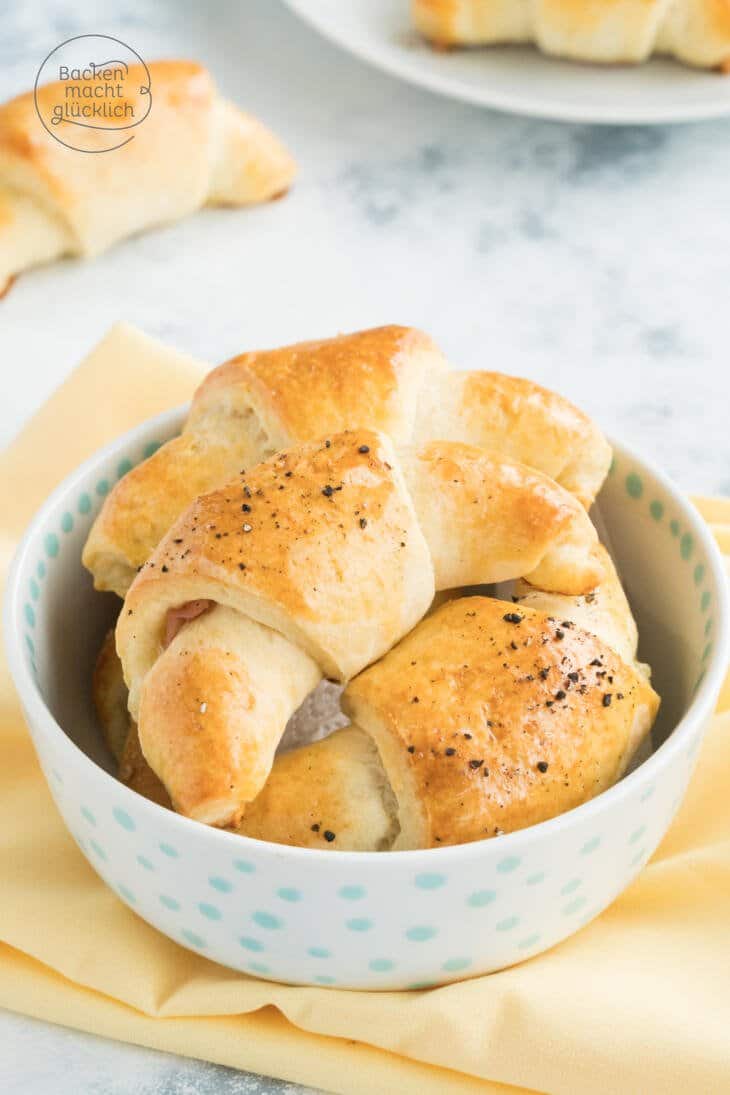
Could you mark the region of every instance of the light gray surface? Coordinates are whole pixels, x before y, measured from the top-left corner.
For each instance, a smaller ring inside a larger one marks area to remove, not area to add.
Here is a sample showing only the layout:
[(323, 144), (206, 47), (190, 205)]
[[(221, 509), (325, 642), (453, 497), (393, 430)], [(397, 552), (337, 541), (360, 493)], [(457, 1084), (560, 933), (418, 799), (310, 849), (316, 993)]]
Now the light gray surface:
[[(213, 363), (242, 350), (386, 322), (412, 323), (427, 328), (461, 368), (487, 367), (525, 374), (562, 390), (595, 415), (603, 426), (659, 462), (687, 489), (730, 493), (730, 431), (727, 427), (730, 367), (730, 122), (715, 122), (675, 128), (591, 128), (509, 118), (439, 99), (378, 74), (328, 45), (271, 0), (201, 5), (143, 0), (22, 4), (0, 0), (0, 99), (30, 87), (44, 54), (71, 34), (101, 32), (119, 36), (146, 57), (195, 55), (210, 65), (226, 93), (270, 123), (290, 144), (300, 163), (300, 178), (288, 199), (256, 211), (214, 211), (122, 245), (91, 264), (69, 262), (22, 277), (0, 306), (0, 441), (6, 441), (114, 321), (122, 318)], [(0, 1090), (7, 1093), (186, 1095), (205, 1091), (236, 1095), (293, 1090), (253, 1077), (109, 1042), (0, 1013)]]
[(312, 1089), (198, 1061), (95, 1037), (0, 1010), (0, 1089), (4, 1095), (137, 1095), (318, 1095)]

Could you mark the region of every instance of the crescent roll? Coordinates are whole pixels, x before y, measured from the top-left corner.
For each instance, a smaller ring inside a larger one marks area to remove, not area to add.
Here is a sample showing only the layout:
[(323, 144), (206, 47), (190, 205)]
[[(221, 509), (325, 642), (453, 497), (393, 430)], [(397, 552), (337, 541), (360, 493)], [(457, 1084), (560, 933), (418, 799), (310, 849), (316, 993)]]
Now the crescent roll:
[(136, 572), (181, 513), (203, 492), (213, 490), (281, 449), (361, 426), (387, 432), (398, 445), (423, 444), (434, 439), (458, 441), (489, 449), (548, 474), (588, 507), (603, 483), (611, 458), (611, 449), (593, 422), (565, 399), (529, 381), (492, 372), (453, 372), (429, 336), (411, 328), (390, 326), (269, 351), (244, 354), (213, 371), (197, 391), (183, 432), (122, 478), (109, 494), (88, 538), (82, 557), (98, 588), (113, 590), (123, 597)]
[(412, 16), (418, 30), (435, 45), (442, 47), (533, 42), (545, 53), (579, 60), (603, 63), (633, 63), (645, 61), (653, 54), (668, 54), (689, 65), (708, 68), (717, 67), (730, 72), (730, 6), (726, 0), (412, 0)]
[(426, 619), (392, 651), (349, 684), (342, 699), (344, 713), (375, 739), (398, 809), (399, 833), (392, 847), (402, 849), (463, 843), (520, 829), (573, 809), (619, 780), (654, 719), (659, 701), (646, 678), (595, 636), (571, 623), (532, 609), (489, 598), (475, 597), (448, 602)]
[(575, 594), (586, 593), (603, 579), (603, 566), (595, 530), (579, 501), (541, 473), (469, 446), (444, 441), (398, 451), (386, 435), (359, 429), (281, 453), (197, 501), (172, 528), (132, 583), (117, 625), (116, 640), (144, 755), (167, 789), (177, 811), (214, 825), (233, 825), (264, 784), (288, 718), (323, 676), (345, 682), (386, 652), (426, 614), (437, 588), (527, 576), (544, 588)]
[[(123, 238), (191, 214), (205, 205), (242, 205), (270, 200), (290, 188), (295, 164), (280, 142), (264, 126), (220, 96), (208, 71), (192, 61), (156, 61), (148, 66), (152, 95), (149, 115), (131, 130), (119, 134), (134, 137), (124, 146), (108, 151), (110, 131), (75, 125), (65, 120), (53, 129), (59, 140), (48, 134), (37, 114), (32, 91), (0, 106), (0, 294), (13, 276), (27, 268), (65, 256), (95, 256)], [(143, 118), (149, 100), (147, 72), (139, 65), (130, 67), (124, 86), (125, 98), (114, 102), (132, 108), (134, 118)], [(71, 80), (38, 88), (41, 115), (49, 115), (54, 103), (63, 102), (78, 83)], [(83, 151), (65, 148), (64, 139)]]

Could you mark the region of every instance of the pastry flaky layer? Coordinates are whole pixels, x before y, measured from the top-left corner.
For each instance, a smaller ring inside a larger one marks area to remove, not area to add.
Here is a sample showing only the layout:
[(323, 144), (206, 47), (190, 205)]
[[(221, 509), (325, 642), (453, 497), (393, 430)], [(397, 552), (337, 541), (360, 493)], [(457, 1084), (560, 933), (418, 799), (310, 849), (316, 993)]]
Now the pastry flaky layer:
[[(429, 847), (488, 838), (549, 819), (590, 799), (620, 778), (652, 726), (659, 704), (645, 667), (636, 662), (636, 629), (613, 568), (609, 568), (601, 600), (551, 595), (551, 613), (481, 596), (449, 601), (421, 623), (384, 658), (354, 679), (345, 690), (342, 703), (354, 723), (322, 740), (277, 756), (266, 782), (233, 829), (242, 835), (302, 847), (364, 851)], [(95, 699), (110, 747), (117, 754), (120, 778), (139, 793), (169, 807), (168, 793), (141, 753), (136, 726), (128, 721), (125, 745), (119, 746), (118, 721), (127, 719), (120, 664), (106, 642), (95, 679)]]
[(575, 595), (587, 593), (604, 579), (605, 564), (593, 525), (578, 500), (542, 473), (473, 446), (444, 441), (397, 449), (387, 435), (362, 428), (284, 451), (196, 501), (168, 533), (132, 583), (117, 625), (117, 643), (144, 754), (181, 812), (213, 824), (234, 824), (264, 784), (287, 720), (322, 676), (345, 682), (388, 650), (424, 617), (437, 589), (526, 577), (543, 589)]
[(412, 14), (416, 27), (433, 43), (441, 47), (486, 45), (509, 43), (534, 43), (546, 53), (573, 59), (604, 63), (633, 63), (645, 61), (653, 54), (667, 54), (696, 67), (717, 67), (730, 72), (730, 0), (412, 0)]
[(123, 597), (136, 573), (174, 522), (199, 494), (218, 488), (244, 468), (249, 469), (278, 450), (352, 428), (364, 427), (387, 432), (398, 445), (425, 443), (437, 439), (478, 445), (545, 472), (588, 507), (601, 487), (611, 461), (610, 447), (593, 422), (564, 398), (529, 381), (492, 372), (454, 372), (428, 335), (411, 328), (391, 326), (278, 349), (244, 354), (213, 371), (197, 391), (183, 433), (124, 476), (109, 495), (91, 531), (82, 557), (100, 589), (111, 589)]
[[(52, 127), (57, 140), (41, 125), (31, 92), (0, 106), (0, 293), (10, 277), (29, 267), (67, 255), (94, 256), (123, 238), (156, 225), (172, 222), (209, 204), (242, 205), (265, 201), (284, 193), (292, 183), (295, 163), (281, 144), (263, 125), (220, 96), (209, 73), (199, 64), (188, 61), (157, 61), (148, 65), (152, 102), (147, 116), (131, 130), (119, 130), (119, 144), (131, 135), (129, 142), (106, 153), (116, 134), (108, 129), (88, 128), (65, 121)], [(136, 119), (142, 119), (149, 103), (147, 71), (140, 65), (130, 67), (124, 85), (126, 98), (113, 100), (120, 107), (130, 106)], [(73, 92), (82, 93), (77, 80), (41, 86), (37, 92), (40, 112), (47, 120), (55, 103), (74, 101)], [(68, 150), (63, 141), (90, 154)]]

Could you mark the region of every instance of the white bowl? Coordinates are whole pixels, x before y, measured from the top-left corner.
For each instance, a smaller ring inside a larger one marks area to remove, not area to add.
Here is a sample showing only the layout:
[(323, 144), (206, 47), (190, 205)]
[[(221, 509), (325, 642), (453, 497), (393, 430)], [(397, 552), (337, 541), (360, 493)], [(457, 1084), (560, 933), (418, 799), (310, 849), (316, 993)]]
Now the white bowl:
[(174, 411), (147, 422), (96, 454), (61, 484), (34, 518), (16, 554), (6, 596), (5, 633), (10, 665), (43, 772), (68, 829), (96, 871), (134, 911), (173, 940), (230, 967), (280, 981), (366, 989), (397, 989), (442, 983), (503, 968), (555, 945), (602, 911), (638, 874), (664, 835), (684, 795), (701, 739), (717, 698), (728, 659), (728, 616), (724, 569), (712, 536), (693, 507), (662, 475), (620, 446), (599, 503), (642, 634), (641, 656), (652, 664), (663, 707), (654, 732), (654, 753), (644, 764), (598, 798), (553, 820), (513, 834), (464, 846), (396, 853), (336, 853), (268, 844), (206, 827), (152, 804), (116, 781), (96, 724), (90, 694), (91, 669), (102, 637), (120, 607), (116, 597), (97, 594), (80, 562), (82, 544), (110, 484), (180, 428), (184, 411)]

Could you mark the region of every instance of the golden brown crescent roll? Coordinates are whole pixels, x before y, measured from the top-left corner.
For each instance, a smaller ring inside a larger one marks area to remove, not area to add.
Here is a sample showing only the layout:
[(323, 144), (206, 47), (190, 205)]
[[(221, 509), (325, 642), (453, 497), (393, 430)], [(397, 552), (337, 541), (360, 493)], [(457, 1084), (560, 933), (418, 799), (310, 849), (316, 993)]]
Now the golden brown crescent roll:
[(585, 594), (604, 576), (595, 530), (578, 500), (541, 473), (469, 446), (443, 442), (397, 451), (386, 435), (359, 429), (280, 453), (217, 491), (201, 497), (173, 527), (133, 582), (118, 621), (116, 638), (144, 755), (167, 789), (178, 812), (216, 825), (234, 824), (263, 785), (288, 718), (323, 675), (344, 682), (380, 656), (412, 628), (427, 611), (437, 586), (495, 581), (525, 574), (545, 588)]
[(730, 4), (725, 0), (411, 0), (415, 27), (437, 46), (478, 45), (533, 42), (545, 53), (579, 60), (606, 63), (643, 62), (653, 54), (668, 54), (692, 66), (728, 68), (730, 60)]
[[(94, 256), (123, 238), (153, 226), (174, 221), (209, 204), (241, 205), (269, 200), (289, 188), (294, 174), (294, 162), (278, 140), (262, 125), (220, 96), (208, 71), (191, 61), (157, 61), (148, 65), (153, 101), (147, 117), (131, 131), (133, 138), (125, 145), (100, 155), (71, 150), (48, 133), (38, 117), (32, 92), (0, 106), (0, 292), (12, 276), (31, 266), (65, 256)], [(82, 127), (64, 120), (54, 130), (58, 137), (89, 153), (99, 153), (110, 146), (110, 131)], [(148, 98), (140, 89), (148, 82), (144, 66), (131, 66), (124, 84), (125, 99), (114, 100), (118, 105), (131, 104), (136, 119), (143, 116)], [(38, 88), (41, 113), (66, 99), (75, 82), (71, 80)]]
[(429, 337), (415, 329), (391, 326), (269, 351), (244, 354), (213, 371), (198, 389), (183, 433), (124, 476), (108, 496), (87, 540), (82, 561), (93, 574), (97, 588), (114, 590), (123, 597), (137, 570), (181, 513), (201, 494), (222, 485), (244, 468), (248, 469), (282, 448), (357, 427), (383, 430), (400, 445), (443, 439), (479, 445), (547, 473), (588, 507), (599, 490), (610, 464), (611, 449), (592, 421), (565, 399), (526, 380), (490, 372), (454, 372)]
[(573, 808), (611, 786), (621, 775), (653, 722), (660, 701), (645, 678), (596, 637), (571, 623), (528, 608), (490, 598), (474, 597), (447, 602), (381, 660), (350, 682), (343, 695), (343, 708), (352, 720), (375, 739), (398, 806), (399, 833), (393, 848), (404, 849), (463, 843), (527, 827)]

